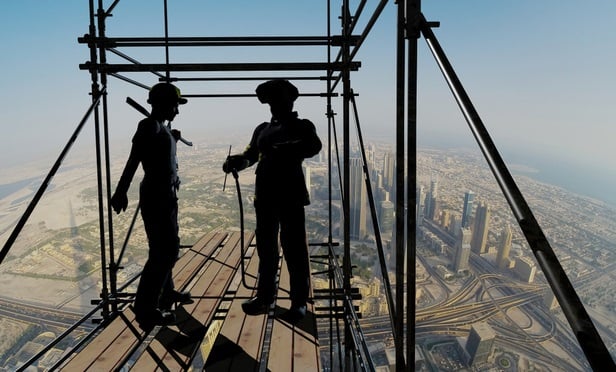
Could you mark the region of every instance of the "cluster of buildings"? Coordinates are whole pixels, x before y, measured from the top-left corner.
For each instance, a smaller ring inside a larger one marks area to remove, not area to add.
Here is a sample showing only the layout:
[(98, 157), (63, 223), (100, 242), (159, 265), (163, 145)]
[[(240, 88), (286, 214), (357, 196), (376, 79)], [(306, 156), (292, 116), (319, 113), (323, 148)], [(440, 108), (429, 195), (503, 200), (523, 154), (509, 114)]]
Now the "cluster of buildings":
[[(468, 271), (470, 252), (490, 258), (500, 270), (510, 270), (520, 279), (529, 283), (533, 282), (536, 272), (536, 266), (531, 257), (523, 256), (511, 257), (513, 234), (510, 224), (505, 224), (496, 230), (491, 226), (492, 210), (489, 203), (480, 199), (476, 193), (470, 190), (464, 193), (461, 205), (456, 210), (440, 201), (438, 180), (431, 180), (428, 190), (423, 184), (417, 187), (416, 202), (418, 237), (430, 240), (435, 253), (443, 255), (448, 253), (448, 249), (453, 248), (453, 259), (450, 267), (437, 268), (445, 277)], [(352, 152), (349, 162), (349, 208), (350, 212), (349, 233), (352, 240), (361, 241), (372, 241), (374, 237), (369, 197), (372, 196), (380, 234), (385, 246), (394, 240), (395, 214), (395, 157), (391, 151), (378, 152), (375, 145), (370, 145), (363, 155), (356, 151)], [(307, 185), (311, 193), (319, 186), (312, 182), (314, 163), (321, 164), (325, 163), (324, 152), (304, 167)], [(369, 185), (366, 181), (365, 169), (368, 169)], [(489, 236), (497, 236), (496, 241), (491, 241)], [(341, 208), (341, 204), (335, 204), (335, 208)], [(334, 232), (340, 234), (341, 228)], [(364, 168), (364, 157), (366, 164)]]
[[(535, 281), (538, 269), (505, 204), (499, 204), (499, 198), (476, 169), (472, 168), (452, 180), (449, 169), (456, 166), (459, 159), (453, 158), (443, 171), (429, 168), (430, 173), (441, 174), (448, 184), (448, 189), (439, 194), (438, 176), (429, 180), (424, 176), (419, 178), (415, 196), (416, 202), (417, 240), (421, 240), (421, 245), (432, 250), (438, 258), (431, 271), (443, 279), (454, 279), (471, 271), (471, 265), (482, 263), (488, 271), (514, 277), (522, 282), (531, 283)], [(375, 238), (371, 213), (375, 213), (384, 247), (395, 240), (395, 159), (392, 153), (386, 150), (377, 154), (375, 146), (369, 146), (365, 154), (352, 153), (349, 165), (350, 182), (349, 187), (350, 219), (349, 223), (351, 239), (356, 242), (372, 242)], [(443, 363), (461, 363), (460, 368), (472, 366), (489, 365), (495, 363), (495, 331), (486, 321), (469, 325), (468, 334), (462, 338), (443, 338), (455, 351), (455, 357), (443, 357)], [(360, 313), (367, 315), (385, 314), (387, 310), (378, 289), (381, 284), (376, 281), (368, 283), (354, 283), (360, 290), (362, 297)], [(323, 183), (310, 180), (319, 170), (322, 160), (314, 159), (305, 168), (309, 190), (317, 190)], [(514, 352), (499, 351), (497, 359), (499, 363), (517, 364), (521, 361)], [(426, 363), (434, 367), (436, 359), (433, 355), (425, 356), (430, 348), (420, 348), (416, 355), (416, 367), (421, 366), (424, 354)], [(544, 300), (548, 309), (553, 309), (558, 305), (552, 291), (547, 291)], [(417, 270), (417, 282), (426, 281), (426, 270)], [(341, 202), (334, 197), (333, 207), (341, 214)], [(431, 292), (430, 285), (418, 287), (419, 298), (422, 291)], [(429, 167), (439, 165), (431, 159), (423, 162)], [(339, 224), (334, 230), (334, 235), (341, 233)], [(335, 168), (331, 174), (338, 174)], [(339, 180), (334, 176), (334, 184)]]
[[(461, 213), (449, 209), (441, 208), (438, 197), (438, 182), (433, 180), (427, 193), (422, 185), (417, 188), (417, 205), (418, 237), (427, 240), (434, 251), (440, 255), (446, 254), (449, 246), (453, 247), (453, 258), (451, 266), (447, 268), (440, 267), (438, 270), (445, 278), (468, 270), (471, 251), (480, 256), (493, 257), (495, 266), (502, 270), (511, 270), (521, 280), (528, 283), (533, 283), (536, 272), (536, 266), (531, 257), (525, 256), (510, 257), (513, 233), (510, 225), (506, 223), (500, 232), (492, 232), (490, 225), (492, 211), (488, 203), (476, 200), (476, 194), (470, 190), (464, 193), (463, 202)], [(489, 236), (491, 232), (497, 237), (493, 245), (489, 242)]]
[[(395, 199), (395, 162), (394, 155), (390, 152), (386, 152), (380, 157), (375, 146), (371, 144), (364, 154), (366, 159), (366, 168), (370, 171), (367, 175), (370, 181), (369, 186), (366, 180), (363, 157), (357, 150), (352, 152), (349, 162), (349, 233), (352, 240), (359, 241), (374, 241), (374, 232), (370, 204), (370, 195), (374, 203), (376, 216), (379, 223), (379, 231), (384, 241), (391, 241), (394, 233)], [(326, 183), (317, 184), (313, 179), (316, 173), (326, 173), (324, 166), (326, 153), (322, 153), (304, 165), (304, 172), (307, 186), (312, 200), (316, 189), (328, 187)], [(339, 180), (334, 176), (333, 183), (334, 191), (332, 196), (334, 200), (333, 207), (337, 209), (337, 213), (342, 214), (342, 206), (339, 202)], [(339, 227), (335, 233), (341, 236), (343, 230)], [(334, 169), (331, 174), (338, 174), (337, 166), (333, 165)]]

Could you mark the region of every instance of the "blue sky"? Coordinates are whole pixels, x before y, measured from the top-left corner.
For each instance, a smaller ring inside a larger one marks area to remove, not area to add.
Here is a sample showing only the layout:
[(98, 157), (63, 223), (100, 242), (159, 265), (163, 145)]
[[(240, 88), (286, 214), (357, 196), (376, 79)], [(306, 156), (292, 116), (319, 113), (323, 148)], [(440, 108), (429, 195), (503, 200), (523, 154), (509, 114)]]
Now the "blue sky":
[[(442, 23), (434, 31), (497, 145), (505, 155), (520, 153), (591, 169), (608, 176), (616, 174), (614, 152), (616, 106), (613, 88), (616, 84), (616, 2), (609, 0), (586, 2), (567, 0), (522, 1), (452, 0), (423, 0), (422, 8), (427, 19)], [(0, 55), (0, 119), (6, 131), (0, 138), (0, 167), (5, 168), (23, 159), (29, 160), (37, 157), (56, 158), (89, 104), (90, 79), (88, 73), (77, 68), (88, 59), (88, 50), (76, 40), (88, 30), (88, 0), (69, 0), (57, 1), (21, 0), (0, 2), (0, 35), (3, 51)], [(326, 1), (225, 1), (169, 0), (169, 34), (179, 36), (324, 35), (326, 31)], [(394, 139), (395, 3), (391, 1), (358, 56), (363, 66), (352, 77), (360, 109), (360, 119), (368, 140), (371, 135)], [(419, 76), (419, 142), (436, 139), (472, 143), (471, 135), (424, 42), (420, 41)], [(252, 127), (268, 117), (268, 110), (254, 99), (207, 100), (195, 99), (183, 108), (176, 124), (188, 137), (199, 132), (236, 134), (247, 141)], [(239, 51), (226, 49), (204, 50), (172, 49), (171, 62), (320, 61), (327, 58), (323, 49), (265, 51), (247, 48)], [(163, 36), (163, 1), (123, 1), (117, 6), (108, 24), (108, 34), (114, 36)], [(128, 95), (145, 104), (145, 91), (113, 78), (110, 82), (110, 134), (112, 141), (128, 141), (140, 116), (123, 102)], [(296, 104), (300, 114), (314, 121), (322, 135), (326, 135), (325, 102), (314, 98), (305, 98)], [(183, 83), (180, 88), (187, 93), (200, 93), (205, 89), (249, 94), (254, 87), (245, 85)], [(164, 62), (164, 50), (130, 50), (124, 52), (144, 62)], [(317, 92), (323, 90), (313, 82), (297, 83), (303, 92)], [(148, 85), (156, 83), (154, 75), (133, 75)], [(84, 141), (92, 141), (93, 135), (88, 127)], [(370, 14), (377, 1), (371, 1), (366, 14)], [(334, 15), (333, 33), (340, 29)], [(332, 1), (336, 16), (339, 8), (336, 1)]]

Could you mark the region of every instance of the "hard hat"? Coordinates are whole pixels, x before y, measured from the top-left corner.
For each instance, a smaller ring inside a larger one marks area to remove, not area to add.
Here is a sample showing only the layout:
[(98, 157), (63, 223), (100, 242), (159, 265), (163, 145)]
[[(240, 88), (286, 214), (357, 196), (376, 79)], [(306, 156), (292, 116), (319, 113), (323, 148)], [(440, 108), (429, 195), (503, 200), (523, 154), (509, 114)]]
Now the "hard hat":
[(298, 89), (291, 83), (287, 80), (283, 79), (273, 79), (275, 80), (270, 80), (259, 85), (256, 89), (256, 93), (258, 98), (261, 103), (270, 103), (282, 99), (287, 99), (292, 102), (296, 100), (299, 95)]
[(181, 96), (180, 89), (174, 85), (170, 83), (158, 83), (150, 89), (147, 102), (151, 104), (157, 103), (172, 102), (176, 102), (179, 104), (183, 104), (187, 103), (187, 100)]

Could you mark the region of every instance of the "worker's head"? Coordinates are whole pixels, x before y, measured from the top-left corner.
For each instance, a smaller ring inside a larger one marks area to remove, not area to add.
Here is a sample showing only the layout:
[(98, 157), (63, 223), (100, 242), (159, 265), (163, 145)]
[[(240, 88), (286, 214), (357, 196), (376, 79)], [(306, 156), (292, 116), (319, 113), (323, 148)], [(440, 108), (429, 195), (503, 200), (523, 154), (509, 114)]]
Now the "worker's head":
[(180, 89), (174, 85), (170, 83), (158, 83), (151, 88), (149, 92), (148, 100), (147, 102), (153, 105), (162, 103), (183, 104), (187, 103), (187, 100), (181, 96)]
[(178, 105), (187, 103), (187, 100), (181, 96), (180, 90), (174, 85), (170, 83), (158, 83), (150, 89), (147, 102), (152, 105), (152, 115), (158, 119), (162, 119), (172, 121), (175, 116), (179, 113)]
[(256, 89), (256, 93), (258, 98), (261, 103), (266, 103), (270, 105), (270, 109), (274, 117), (278, 117), (291, 112), (293, 108), (293, 104), (299, 95), (298, 89), (291, 83), (287, 80), (281, 79), (274, 79), (260, 84)]

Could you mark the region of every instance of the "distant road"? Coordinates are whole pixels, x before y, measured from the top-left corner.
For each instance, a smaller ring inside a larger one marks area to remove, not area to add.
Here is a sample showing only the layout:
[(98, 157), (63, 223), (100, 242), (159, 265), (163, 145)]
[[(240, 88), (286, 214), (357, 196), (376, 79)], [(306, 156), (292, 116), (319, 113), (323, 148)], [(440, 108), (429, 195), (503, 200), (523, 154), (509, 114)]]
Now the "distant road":
[[(6, 318), (10, 318), (33, 324), (39, 324), (48, 325), (61, 328), (67, 328), (77, 323), (84, 315), (79, 313), (60, 310), (53, 308), (49, 308), (39, 305), (26, 304), (8, 298), (0, 297), (0, 315)], [(85, 330), (91, 330), (96, 326), (89, 321), (85, 321), (81, 327)]]

